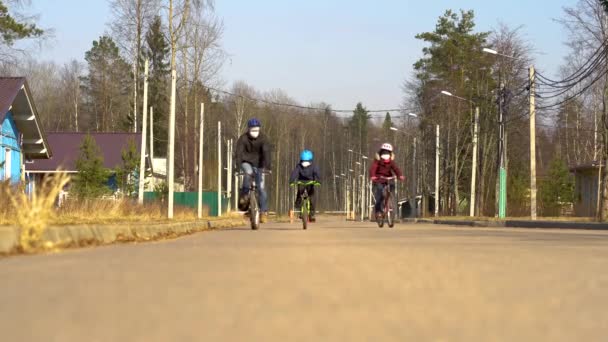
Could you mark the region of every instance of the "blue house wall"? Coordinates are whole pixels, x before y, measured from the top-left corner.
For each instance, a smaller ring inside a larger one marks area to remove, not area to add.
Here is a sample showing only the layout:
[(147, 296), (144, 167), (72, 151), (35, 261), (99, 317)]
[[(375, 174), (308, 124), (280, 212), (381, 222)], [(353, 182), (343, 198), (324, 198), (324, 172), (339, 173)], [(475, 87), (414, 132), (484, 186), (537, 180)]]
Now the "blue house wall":
[(6, 167), (5, 162), (7, 158), (7, 153), (10, 153), (11, 183), (16, 183), (20, 181), (21, 175), (22, 160), (21, 159), (21, 147), (19, 141), (19, 133), (16, 126), (10, 111), (9, 111), (0, 126), (0, 180), (5, 181), (4, 177), (6, 173), (5, 168)]

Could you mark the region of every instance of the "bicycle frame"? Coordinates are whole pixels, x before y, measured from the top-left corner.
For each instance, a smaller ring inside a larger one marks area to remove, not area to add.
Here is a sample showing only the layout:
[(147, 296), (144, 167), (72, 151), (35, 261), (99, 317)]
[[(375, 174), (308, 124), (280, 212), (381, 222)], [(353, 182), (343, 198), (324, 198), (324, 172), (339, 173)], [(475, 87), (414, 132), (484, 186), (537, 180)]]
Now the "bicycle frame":
[[(256, 181), (256, 176), (255, 172), (252, 174), (247, 174), (242, 172), (236, 174), (239, 176), (246, 177), (250, 177), (250, 187), (248, 192), (250, 200), (248, 213), (250, 217), (251, 225), (252, 230), (258, 230), (260, 223), (260, 217), (259, 196), (258, 185)], [(268, 174), (268, 172), (261, 172), (262, 177)]]
[(395, 177), (380, 177), (388, 181), (384, 186), (383, 191), (383, 198), (384, 200), (382, 204), (382, 219), (376, 223), (382, 228), (386, 220), (391, 229), (394, 225), (394, 216), (393, 218), (394, 209), (392, 205), (392, 202), (391, 181), (395, 180)]
[(315, 181), (311, 181), (305, 182), (299, 181), (291, 184), (293, 186), (304, 186), (304, 188), (301, 197), (302, 202), (301, 204), (301, 208), (298, 212), (294, 210), (294, 213), (300, 213), (302, 218), (303, 229), (307, 229), (307, 225), (310, 221), (311, 204), (310, 199), (307, 188), (308, 185), (317, 186), (321, 184)]

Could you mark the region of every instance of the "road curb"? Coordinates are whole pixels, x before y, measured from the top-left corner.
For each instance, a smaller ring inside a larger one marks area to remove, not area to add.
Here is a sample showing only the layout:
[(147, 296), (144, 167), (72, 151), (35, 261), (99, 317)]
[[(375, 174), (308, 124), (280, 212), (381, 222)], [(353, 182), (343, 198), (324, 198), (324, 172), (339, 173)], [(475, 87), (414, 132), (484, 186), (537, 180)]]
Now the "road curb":
[(554, 221), (537, 221), (515, 220), (495, 221), (473, 220), (453, 220), (431, 219), (405, 219), (401, 222), (416, 223), (420, 223), (471, 227), (488, 228), (515, 228), (538, 229), (558, 229), (593, 230), (608, 230), (608, 223), (582, 222)]
[[(173, 238), (207, 230), (240, 226), (246, 223), (241, 219), (221, 219), (219, 220), (206, 220), (186, 222), (151, 224), (140, 223), (101, 225), (72, 225), (47, 227), (43, 234), (41, 244), (57, 248), (83, 247), (97, 245), (104, 245), (122, 242), (141, 242)], [(18, 254), (23, 252), (20, 243), (20, 228), (13, 226), (0, 226), (0, 255)]]

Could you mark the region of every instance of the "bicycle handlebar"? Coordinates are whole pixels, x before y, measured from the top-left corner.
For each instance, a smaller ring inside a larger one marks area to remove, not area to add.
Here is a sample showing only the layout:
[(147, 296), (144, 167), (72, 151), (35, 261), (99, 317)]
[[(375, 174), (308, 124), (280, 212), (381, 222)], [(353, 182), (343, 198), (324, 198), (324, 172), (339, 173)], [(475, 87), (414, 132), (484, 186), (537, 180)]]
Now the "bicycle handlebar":
[(299, 185), (303, 185), (308, 186), (306, 185), (320, 186), (321, 184), (320, 182), (316, 181), (297, 181), (292, 183), (289, 185), (294, 186)]
[[(263, 175), (272, 175), (272, 171), (261, 171), (261, 173), (258, 169), (258, 173), (262, 174)], [(237, 176), (248, 176), (248, 174), (243, 172), (238, 172), (234, 174)], [(253, 177), (253, 174), (252, 175)]]

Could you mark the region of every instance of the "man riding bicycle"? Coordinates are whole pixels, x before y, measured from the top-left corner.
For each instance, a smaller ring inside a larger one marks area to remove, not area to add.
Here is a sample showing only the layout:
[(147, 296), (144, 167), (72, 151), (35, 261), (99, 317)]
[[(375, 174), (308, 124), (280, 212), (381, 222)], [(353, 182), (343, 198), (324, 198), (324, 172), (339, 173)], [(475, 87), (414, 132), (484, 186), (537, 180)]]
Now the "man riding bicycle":
[(384, 186), (390, 186), (390, 191), (394, 192), (395, 188), (395, 184), (392, 180), (390, 183), (388, 179), (396, 175), (402, 182), (405, 178), (394, 160), (395, 156), (393, 152), (393, 146), (387, 142), (381, 146), (380, 150), (376, 155), (375, 159), (371, 166), (370, 172), (370, 176), (373, 183), (373, 191), (375, 199), (375, 215), (377, 220), (382, 219), (382, 212), (383, 210), (382, 205), (384, 202)]
[(315, 223), (315, 217), (316, 199), (314, 186), (314, 182), (320, 182), (320, 174), (318, 166), (313, 161), (313, 153), (309, 150), (303, 150), (300, 155), (300, 161), (293, 170), (290, 176), (289, 184), (304, 183), (306, 184), (298, 184), (295, 206), (296, 210), (301, 211), (302, 201), (302, 196), (305, 189), (309, 196), (310, 202), (310, 221)]
[(270, 169), (271, 163), (271, 146), (266, 136), (261, 133), (261, 123), (257, 118), (253, 118), (248, 121), (248, 130), (238, 139), (236, 149), (236, 161), (245, 175), (240, 193), (239, 202), (239, 210), (246, 211), (249, 204), (248, 194), (251, 186), (251, 180), (254, 176), (260, 200), (261, 222), (265, 222), (268, 210), (267, 195), (264, 184), (263, 171)]

